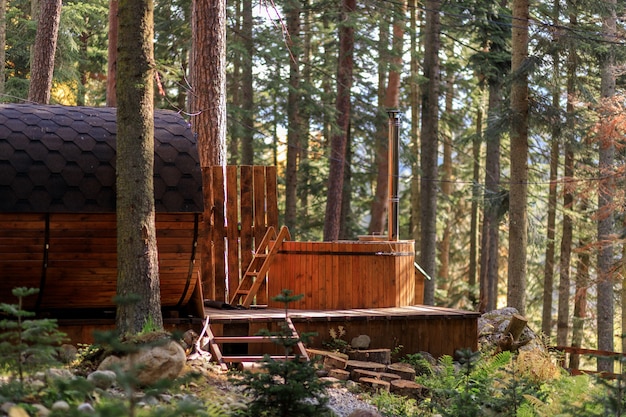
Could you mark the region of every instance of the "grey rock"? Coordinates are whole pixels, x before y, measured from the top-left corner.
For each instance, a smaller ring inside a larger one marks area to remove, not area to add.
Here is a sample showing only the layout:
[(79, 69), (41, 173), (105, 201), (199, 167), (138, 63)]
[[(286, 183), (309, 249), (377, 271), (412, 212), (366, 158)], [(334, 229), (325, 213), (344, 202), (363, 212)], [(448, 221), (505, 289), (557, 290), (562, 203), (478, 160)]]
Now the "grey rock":
[(51, 411), (43, 405), (41, 404), (33, 404), (32, 407), (36, 410), (34, 414), (38, 417), (46, 417), (50, 415)]
[(351, 343), (351, 347), (354, 349), (368, 349), (370, 345), (371, 342), (371, 338), (367, 335), (360, 335), (352, 339)]
[(62, 344), (59, 349), (59, 358), (63, 363), (68, 364), (75, 360), (78, 354), (78, 349), (74, 345), (68, 344)]
[(71, 409), (70, 408), (69, 404), (65, 401), (59, 400), (54, 403), (51, 408), (53, 412), (54, 411), (68, 411)]
[(115, 372), (108, 370), (97, 370), (87, 375), (87, 380), (92, 383), (96, 387), (102, 389), (106, 389), (110, 387), (115, 383), (117, 378)]
[(77, 408), (78, 411), (84, 413), (92, 414), (96, 411), (93, 406), (89, 403), (81, 403)]

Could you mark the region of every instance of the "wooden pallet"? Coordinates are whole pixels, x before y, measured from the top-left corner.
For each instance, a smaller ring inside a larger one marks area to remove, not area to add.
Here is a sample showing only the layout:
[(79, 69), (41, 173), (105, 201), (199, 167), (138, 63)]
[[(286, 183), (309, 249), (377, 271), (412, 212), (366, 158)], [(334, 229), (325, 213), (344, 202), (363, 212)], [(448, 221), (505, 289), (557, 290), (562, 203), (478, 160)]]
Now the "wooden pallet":
[(304, 345), (301, 341), (296, 329), (289, 317), (278, 319), (268, 319), (267, 322), (277, 322), (284, 320), (290, 333), (291, 334), (285, 335), (253, 336), (215, 336), (209, 324), (206, 329), (206, 333), (209, 339), (209, 346), (214, 359), (220, 366), (224, 370), (228, 370), (228, 363), (260, 362), (267, 357), (264, 355), (224, 355), (220, 346), (226, 343), (244, 344), (259, 343), (263, 343), (275, 345), (276, 343), (286, 339), (297, 341), (295, 345), (295, 354), (285, 355), (269, 355), (270, 358), (276, 360), (293, 360), (297, 359), (304, 360), (309, 360), (308, 354)]
[(289, 231), (287, 227), (283, 226), (277, 236), (274, 227), (270, 226), (255, 252), (254, 256), (241, 280), (240, 284), (232, 296), (230, 302), (231, 305), (241, 305), (246, 308), (249, 308), (262, 284), (265, 280), (270, 266), (283, 241), (291, 239)]

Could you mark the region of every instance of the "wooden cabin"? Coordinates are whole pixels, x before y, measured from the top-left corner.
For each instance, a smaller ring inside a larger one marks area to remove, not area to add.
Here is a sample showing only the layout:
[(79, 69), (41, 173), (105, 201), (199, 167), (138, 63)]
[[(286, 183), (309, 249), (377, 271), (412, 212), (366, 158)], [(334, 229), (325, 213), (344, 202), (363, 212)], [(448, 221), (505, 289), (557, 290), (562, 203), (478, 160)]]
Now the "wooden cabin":
[[(0, 302), (12, 303), (16, 301), (11, 292), (14, 287), (32, 287), (40, 289), (38, 295), (24, 300), (24, 308), (45, 315), (61, 318), (97, 318), (114, 316), (117, 272), (116, 255), (116, 192), (115, 188), (116, 124), (116, 109), (24, 104), (0, 104)], [(202, 316), (202, 298), (199, 283), (199, 264), (196, 251), (203, 206), (201, 175), (195, 141), (187, 122), (175, 112), (158, 110), (155, 114), (155, 147), (154, 182), (157, 240), (159, 255), (161, 298), (165, 316)]]
[[(408, 353), (427, 350), (435, 355), (452, 354), (460, 347), (477, 348), (477, 313), (421, 306), (424, 276), (414, 268), (414, 241), (394, 241), (296, 242), (288, 239), (275, 249), (267, 274), (250, 273), (249, 266), (263, 255), (262, 242), (270, 231), (278, 230), (277, 167), (233, 166), (200, 169), (195, 140), (186, 121), (172, 111), (155, 111), (155, 152), (154, 185), (162, 310), (166, 326), (202, 330), (204, 317), (208, 317), (215, 335), (250, 336), (261, 327), (273, 327), (280, 321), (284, 311), (271, 298), (285, 288), (306, 296), (293, 307), (293, 321), (299, 331), (317, 331), (316, 346), (321, 346), (332, 328), (344, 328), (346, 339), (365, 333), (371, 335), (374, 347), (404, 346)], [(0, 104), (0, 302), (14, 303), (13, 287), (37, 287), (40, 293), (24, 301), (24, 308), (45, 316), (58, 318), (62, 328), (74, 342), (91, 343), (93, 329), (113, 327), (117, 273), (115, 202), (116, 109), (110, 108), (67, 107), (25, 104)], [(242, 283), (251, 276), (262, 285), (254, 291), (256, 308), (244, 310), (217, 309), (213, 306), (234, 306)]]

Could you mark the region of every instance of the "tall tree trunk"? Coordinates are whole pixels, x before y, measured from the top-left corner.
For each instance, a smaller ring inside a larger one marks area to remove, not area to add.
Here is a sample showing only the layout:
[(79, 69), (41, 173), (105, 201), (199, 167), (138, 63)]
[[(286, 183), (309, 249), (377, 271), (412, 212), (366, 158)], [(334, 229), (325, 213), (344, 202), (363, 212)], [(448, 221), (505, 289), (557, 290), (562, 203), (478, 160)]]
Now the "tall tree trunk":
[(86, 87), (88, 80), (88, 71), (87, 64), (88, 60), (89, 34), (84, 31), (78, 38), (78, 44), (80, 56), (81, 58), (78, 64), (78, 71), (80, 79), (80, 83), (77, 87), (76, 98), (76, 104), (79, 106), (86, 106)]
[[(384, 233), (386, 215), (388, 208), (389, 178), (388, 135), (388, 123), (381, 123), (377, 128), (376, 164), (377, 168), (377, 177), (375, 195), (372, 205), (372, 215), (369, 228), (369, 234)], [(394, 5), (397, 9), (393, 14), (394, 21), (392, 34), (391, 53), (388, 60), (389, 68), (385, 71), (388, 75), (387, 85), (382, 103), (384, 108), (379, 109), (379, 114), (384, 114), (386, 110), (399, 108), (400, 76), (403, 62), (402, 57), (404, 41), (404, 29), (406, 24), (404, 16), (406, 12), (406, 1)]]
[[(301, 111), (301, 128), (302, 134), (300, 138), (300, 157), (298, 171), (298, 193), (299, 207), (298, 211), (301, 219), (307, 219), (309, 216), (309, 190), (311, 173), (309, 155), (309, 137), (311, 118), (311, 110), (310, 106), (302, 106)], [(311, 28), (311, 6), (309, 0), (304, 0), (303, 9), (303, 18), (304, 22), (303, 35), (303, 62), (302, 79), (304, 88), (308, 89), (313, 85), (311, 68), (313, 60), (312, 57), (312, 46), (311, 42), (313, 34)], [(350, 164), (346, 165), (349, 169)], [(351, 145), (348, 143), (347, 148)]]
[[(600, 183), (598, 195), (598, 208), (599, 212), (597, 229), (599, 246), (598, 259), (598, 279), (597, 290), (598, 294), (597, 321), (598, 350), (614, 351), (614, 347), (613, 254), (612, 234), (614, 233), (613, 198), (615, 191), (613, 171), (614, 167), (615, 149), (614, 138), (602, 138), (599, 145), (599, 163), (600, 177), (604, 179)], [(603, 101), (610, 102), (615, 94), (616, 83), (615, 74), (615, 47), (614, 42), (616, 31), (616, 0), (609, 0), (605, 3), (607, 8), (603, 20), (603, 33), (607, 40), (608, 52), (601, 57), (601, 94)], [(612, 359), (598, 358), (597, 371), (613, 372), (614, 364)]]
[[(226, 0), (192, 0), (192, 52), (190, 62), (191, 84), (190, 102), (192, 130), (197, 138), (200, 163), (203, 174), (203, 182), (209, 179), (210, 166), (224, 166), (225, 160), (226, 128), (227, 124), (226, 107)], [(201, 238), (201, 264), (203, 291), (205, 297), (221, 301), (225, 300), (225, 283), (215, 283), (212, 266), (213, 260), (212, 245), (210, 241), (212, 202), (208, 193), (204, 193), (204, 227)]]
[(425, 281), (424, 304), (429, 305), (435, 305), (436, 258), (436, 231), (437, 197), (439, 125), (439, 110), (438, 106), (439, 94), (440, 68), (438, 55), (440, 47), (440, 14), (441, 2), (437, 0), (427, 0), (425, 4), (426, 16), (424, 46), (424, 76), (427, 81), (422, 92), (422, 109), (421, 142), (422, 148), (420, 158), (422, 173), (420, 184), (421, 210), (420, 222), (421, 226), (421, 266), (431, 279)]
[(469, 301), (472, 306), (477, 306), (476, 288), (478, 272), (478, 248), (479, 232), (478, 234), (479, 215), (478, 204), (480, 196), (480, 190), (477, 184), (480, 184), (480, 159), (481, 145), (483, 137), (484, 91), (484, 83), (481, 83), (480, 90), (480, 97), (477, 109), (475, 127), (476, 133), (472, 142), (472, 180), (474, 185), (472, 189), (471, 214), (470, 221), (470, 243), (468, 273), (468, 297)]
[[(552, 330), (552, 319), (553, 297), (554, 281), (556, 222), (557, 194), (557, 181), (560, 149), (561, 131), (559, 116), (555, 116), (551, 134), (550, 157), (549, 190), (548, 201), (546, 259), (544, 269), (542, 317), (542, 331), (549, 341)], [(560, 108), (560, 96), (561, 92), (559, 87), (560, 75), (560, 55), (556, 47), (553, 56), (553, 78), (554, 89), (552, 93), (552, 106), (558, 115)], [(560, 0), (554, 1), (554, 23), (556, 27), (560, 24)]]
[[(232, 25), (232, 42), (238, 46), (233, 49), (230, 59), (230, 63), (233, 69), (228, 73), (227, 80), (227, 88), (229, 91), (231, 106), (233, 110), (228, 118), (227, 139), (227, 159), (229, 165), (238, 165), (242, 157), (240, 150), (244, 127), (243, 124), (243, 94), (242, 89), (244, 89), (242, 71), (244, 57), (245, 41), (243, 38), (243, 24), (242, 1), (236, 0), (231, 3), (233, 27)], [(231, 41), (227, 37), (227, 42)]]
[(106, 97), (106, 106), (111, 107), (117, 107), (116, 88), (116, 77), (118, 42), (118, 0), (109, 0), (108, 31), (108, 47), (107, 70)]
[(39, 16), (45, 16), (45, 18), (39, 18), (37, 22), (37, 31), (33, 52), (33, 59), (31, 63), (30, 80), (28, 96), (29, 101), (42, 104), (49, 104), (51, 96), (51, 92), (54, 69), (55, 54), (58, 35), (62, 4), (62, 0), (40, 0)]
[[(557, 182), (560, 148), (559, 144), (560, 136), (560, 131), (559, 124), (555, 123), (553, 129), (550, 156), (550, 179), (548, 201), (547, 230), (546, 259), (544, 269), (543, 308), (542, 313), (542, 331), (548, 339), (551, 337), (552, 327), (552, 318), (553, 298), (554, 280), (556, 225), (557, 184)], [(558, 93), (555, 93), (555, 102), (552, 103), (559, 109), (558, 98)]]
[(557, 337), (557, 344), (563, 346), (567, 345), (567, 341), (569, 329), (570, 278), (573, 225), (572, 217), (569, 211), (573, 210), (573, 184), (567, 183), (573, 179), (574, 169), (574, 155), (572, 147), (573, 138), (567, 138), (565, 146), (564, 174), (566, 181), (563, 199), (563, 207), (565, 211), (562, 224), (562, 235), (560, 253), (560, 275), (558, 296)]
[(225, 164), (226, 113), (226, 9), (225, 0), (194, 0), (192, 12), (193, 28), (193, 56), (191, 65), (192, 93), (192, 115), (191, 120), (193, 132), (197, 135), (200, 164), (202, 168)]
[[(573, 210), (575, 185), (572, 181), (574, 177), (574, 147), (575, 139), (574, 135), (575, 111), (574, 101), (577, 93), (576, 88), (576, 80), (577, 60), (576, 51), (572, 48), (569, 52), (567, 63), (567, 103), (566, 107), (568, 131), (568, 135), (565, 139), (564, 150), (564, 172), (563, 209), (562, 234), (560, 252), (560, 270), (558, 296), (557, 319), (557, 344), (566, 346), (569, 332), (569, 316), (571, 256), (573, 236), (573, 222), (571, 213)], [(572, 27), (576, 25), (575, 17), (571, 16), (570, 21)]]
[[(443, 136), (443, 152), (441, 193), (444, 200), (444, 211), (446, 214), (445, 222), (439, 247), (439, 270), (438, 275), (442, 290), (447, 290), (450, 283), (449, 269), (450, 267), (451, 225), (453, 218), (452, 196), (453, 190), (452, 183), (453, 177), (452, 154), (452, 144), (454, 137), (454, 133), (451, 121), (448, 121), (448, 134)], [(445, 114), (451, 118), (454, 110), (453, 106), (455, 75), (448, 73), (446, 83)]]
[(389, 48), (390, 43), (389, 41), (390, 13), (385, 13), (385, 10), (381, 10), (379, 19), (378, 62), (378, 80), (377, 97), (378, 109), (376, 117), (376, 129), (374, 135), (374, 161), (376, 176), (376, 180), (374, 194), (371, 204), (370, 215), (370, 222), (368, 228), (368, 234), (382, 234), (384, 231), (386, 216), (388, 191), (388, 127), (387, 118), (385, 112), (385, 94), (386, 90), (385, 85), (387, 79), (387, 75), (390, 70), (387, 64), (393, 55)]
[(344, 180), (342, 200), (342, 205), (339, 238), (345, 240), (354, 238), (353, 232), (351, 226), (353, 222), (351, 206), (351, 188), (352, 172), (351, 168), (352, 150), (352, 136), (349, 128), (348, 133), (345, 158), (346, 162), (344, 172)]
[[(589, 279), (589, 273), (590, 257), (589, 252), (585, 250), (581, 250), (578, 254), (578, 258), (576, 268), (576, 287), (574, 299), (574, 309), (572, 327), (572, 347), (582, 347), (582, 343), (584, 338), (584, 323), (586, 318), (587, 302), (587, 291)], [(579, 354), (572, 354), (570, 358), (569, 369), (579, 369), (580, 359)], [(579, 248), (587, 248), (590, 242), (588, 238), (580, 238), (579, 243)], [(587, 205), (584, 200), (581, 205), (581, 213), (587, 212)]]
[(253, 35), (253, 21), (252, 0), (242, 0), (242, 29), (243, 45), (245, 52), (242, 56), (241, 65), (241, 104), (243, 113), (242, 118), (241, 157), (242, 164), (247, 165), (254, 165), (254, 112), (253, 75), (254, 42)]
[[(410, 236), (415, 240), (415, 248), (421, 248), (421, 236), (420, 215), (421, 211), (420, 184), (420, 140), (419, 138), (420, 106), (419, 65), (418, 59), (421, 59), (421, 45), (418, 39), (418, 4), (417, 0), (410, 0), (410, 31), (411, 35), (410, 88), (411, 122), (410, 130), (411, 148), (411, 181), (410, 185), (411, 195), (411, 199)], [(419, 258), (418, 251), (416, 251), (415, 262), (419, 262)], [(416, 297), (421, 298), (424, 294), (416, 294)]]
[(351, 99), (350, 91), (353, 77), (354, 30), (351, 21), (356, 8), (356, 0), (342, 0), (341, 5), (339, 37), (339, 53), (337, 83), (337, 99), (336, 103), (337, 119), (337, 132), (332, 135), (330, 150), (330, 166), (328, 184), (327, 202), (325, 214), (324, 231), (324, 241), (330, 241), (337, 240), (339, 236), (345, 160), (348, 132), (350, 127)]
[(526, 286), (527, 217), (528, 153), (528, 77), (524, 68), (528, 55), (528, 46), (529, 0), (513, 0), (512, 13), (514, 24), (512, 28), (512, 59), (511, 66), (513, 77), (511, 92), (511, 135), (510, 164), (511, 178), (509, 202), (509, 248), (508, 271), (507, 304), (519, 310), (520, 314), (525, 314)]
[(0, 96), (5, 93), (5, 85), (6, 63), (6, 20), (7, 0), (0, 0), (0, 62), (2, 66), (0, 73)]
[(287, 162), (285, 176), (285, 225), (294, 231), (297, 223), (297, 205), (298, 165), (302, 134), (300, 108), (300, 76), (301, 37), (300, 0), (290, 0), (286, 6), (287, 24), (289, 36), (289, 86), (287, 116), (288, 120), (287, 145)]
[(485, 134), (486, 148), (485, 171), (485, 188), (480, 261), (480, 311), (489, 311), (495, 309), (497, 305), (497, 292), (499, 273), (499, 223), (503, 210), (503, 204), (500, 187), (500, 145), (501, 135), (495, 125), (497, 116), (502, 110), (502, 84), (500, 80), (493, 78), (489, 78), (488, 83), (489, 90), (488, 105), (488, 125)]
[[(138, 334), (147, 324), (156, 329), (163, 329), (155, 220), (155, 209), (153, 185), (154, 145), (153, 82), (154, 78), (153, 31), (153, 0), (119, 0), (119, 52), (117, 90), (118, 103), (117, 114), (117, 184), (117, 251), (118, 265), (117, 296), (126, 300), (117, 305), (116, 327), (120, 334)], [(134, 297), (131, 302), (128, 297)]]

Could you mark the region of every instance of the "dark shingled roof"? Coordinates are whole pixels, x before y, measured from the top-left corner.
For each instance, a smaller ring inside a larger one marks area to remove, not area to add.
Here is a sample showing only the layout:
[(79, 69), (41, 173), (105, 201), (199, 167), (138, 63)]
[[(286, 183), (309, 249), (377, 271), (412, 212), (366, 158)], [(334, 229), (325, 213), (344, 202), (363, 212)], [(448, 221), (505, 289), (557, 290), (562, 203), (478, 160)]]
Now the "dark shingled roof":
[[(115, 212), (115, 202), (116, 108), (73, 107), (52, 105), (14, 104), (0, 104), (0, 212)], [(156, 212), (202, 212), (201, 174), (195, 140), (188, 124), (181, 116), (171, 111), (155, 110), (155, 155), (154, 180)]]

